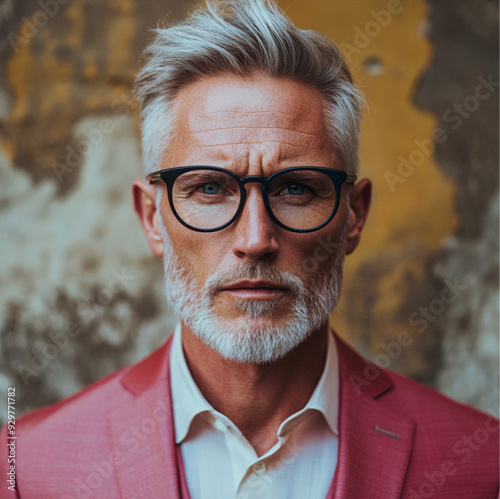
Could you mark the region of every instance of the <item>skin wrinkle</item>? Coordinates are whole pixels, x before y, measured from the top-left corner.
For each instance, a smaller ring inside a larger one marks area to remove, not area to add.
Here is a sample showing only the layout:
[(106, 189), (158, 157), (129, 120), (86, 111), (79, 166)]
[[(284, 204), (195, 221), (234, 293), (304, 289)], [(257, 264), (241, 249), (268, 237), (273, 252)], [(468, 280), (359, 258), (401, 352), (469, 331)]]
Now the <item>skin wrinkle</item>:
[[(237, 142), (223, 142), (217, 143), (217, 142), (210, 144), (200, 144), (199, 147), (208, 148), (218, 147), (225, 146), (235, 146), (243, 144), (258, 144), (262, 145), (267, 144), (273, 144), (276, 142), (273, 140), (262, 139), (257, 142), (253, 141), (247, 141), (241, 140)], [(307, 149), (302, 145), (300, 145), (293, 142), (289, 142), (284, 140), (280, 140), (282, 145), (287, 145), (294, 148), (302, 150)]]
[[(281, 132), (277, 131), (280, 141), (281, 145), (287, 145), (289, 149), (297, 149), (292, 153), (298, 156), (302, 156), (305, 149), (310, 149), (310, 147), (299, 143), (304, 142), (300, 137), (307, 136), (317, 138), (319, 149), (330, 148), (328, 136), (324, 127), (322, 115), (321, 120), (320, 132), (312, 133), (303, 129), (305, 120), (311, 126), (311, 120), (307, 113), (303, 113), (299, 116), (290, 113), (288, 109), (282, 112), (279, 110), (275, 113), (271, 112), (261, 104), (258, 105), (259, 109), (255, 110), (249, 110), (247, 115), (252, 116), (256, 116), (258, 121), (262, 121), (260, 117), (264, 114), (266, 117), (265, 122), (277, 116), (283, 116), (289, 119), (293, 126), (288, 126), (284, 127), (281, 118), (279, 123), (273, 127), (265, 126), (264, 128), (260, 122), (257, 126), (246, 123), (244, 128), (240, 123), (230, 123), (230, 126), (214, 127), (212, 122), (222, 113), (226, 114), (224, 121), (229, 118), (234, 117), (234, 105), (230, 110), (213, 108), (215, 104), (211, 103), (208, 107), (208, 113), (201, 117), (192, 117), (184, 122), (182, 126), (184, 132), (188, 133), (193, 141), (193, 136), (197, 136), (196, 141), (197, 147), (205, 151), (216, 152), (218, 157), (225, 156), (234, 158), (237, 154), (231, 153), (225, 154), (217, 150), (219, 148), (236, 146), (243, 144), (255, 144), (261, 147), (266, 144), (274, 144), (276, 140), (268, 140), (269, 134), (269, 130), (283, 130), (295, 136), (294, 140), (286, 139), (279, 135)], [(239, 132), (248, 131), (257, 131), (261, 128), (263, 131), (257, 142), (250, 139), (246, 133), (237, 133), (237, 141), (230, 142), (224, 141), (220, 141), (220, 135), (224, 136), (224, 132), (238, 130)], [(208, 101), (213, 95), (210, 90), (204, 97), (204, 101), (198, 96), (193, 97), (193, 89), (197, 84), (192, 84), (184, 89), (186, 101), (190, 98), (195, 102), (197, 106), (202, 106), (204, 102)], [(322, 162), (311, 160), (306, 163), (302, 162), (288, 165), (285, 166), (331, 166), (335, 164), (336, 155), (332, 152), (329, 162)], [(211, 159), (204, 154), (203, 161), (191, 161), (190, 164), (203, 164), (217, 166), (224, 166), (209, 160)], [(307, 87), (310, 92), (314, 94), (314, 98), (309, 100), (319, 102), (322, 111), (323, 105), (321, 100), (321, 96)], [(247, 91), (245, 97), (260, 96), (261, 92), (257, 92), (249, 93)], [(178, 111), (179, 106), (183, 103), (182, 100), (177, 100), (174, 108)], [(200, 128), (200, 123), (207, 123), (208, 127), (202, 130)], [(227, 85), (220, 77), (218, 79), (222, 86)], [(179, 166), (183, 163), (175, 163), (172, 161), (167, 161), (170, 165), (175, 164)], [(179, 113), (179, 119), (183, 114), (182, 107)], [(285, 155), (280, 151), (279, 155), (282, 159)], [(246, 114), (241, 109), (237, 107), (242, 115)], [(222, 133), (220, 134), (214, 134), (215, 129)], [(280, 98), (278, 100), (284, 103), (286, 99)], [(218, 102), (216, 97), (213, 102)], [(228, 105), (224, 100), (223, 105)], [(246, 86), (239, 86), (246, 89)], [(273, 97), (276, 98), (276, 91)], [(222, 93), (226, 97), (227, 93)], [(237, 106), (242, 106), (239, 102)]]
[[(306, 164), (302, 162), (295, 162), (307, 149), (304, 145), (298, 144), (291, 144), (282, 140), (278, 146), (277, 151), (269, 155), (269, 159), (257, 159), (264, 167), (262, 168), (268, 171), (267, 177), (281, 169), (296, 166), (311, 166), (339, 168), (339, 162), (337, 158), (333, 158), (329, 163), (325, 164), (325, 160), (319, 161), (313, 161)], [(244, 157), (239, 159), (223, 151), (217, 150), (217, 148), (223, 145), (234, 146), (239, 146), (242, 142), (233, 142), (225, 144), (221, 144), (205, 145), (197, 144), (197, 147), (204, 150), (207, 148), (215, 148), (213, 160), (207, 161), (206, 153), (200, 157), (200, 161), (195, 160), (188, 164), (174, 166), (186, 166), (201, 165), (222, 167), (234, 171), (238, 176), (243, 177), (247, 176), (249, 168), (249, 164), (250, 150), (246, 151)], [(245, 142), (244, 145), (257, 144), (255, 145), (270, 144), (275, 144), (275, 141), (259, 141), (258, 143), (250, 142)], [(285, 150), (281, 145), (285, 145), (293, 147), (293, 152), (288, 148)]]
[(192, 131), (192, 135), (205, 132), (210, 132), (219, 130), (223, 130), (232, 129), (230, 130), (239, 129), (280, 129), (294, 132), (299, 134), (303, 134), (315, 136), (319, 137), (322, 134), (317, 133), (302, 131), (293, 130), (292, 128), (286, 127), (271, 126), (269, 127), (264, 126), (252, 127), (248, 126), (244, 127), (235, 126), (233, 127), (226, 127), (210, 128), (206, 130)]
[[(230, 131), (239, 130), (242, 132), (246, 130), (284, 130), (289, 132), (290, 138), (295, 136), (300, 142), (300, 135), (308, 135), (319, 139), (323, 139), (322, 134), (320, 133), (312, 133), (301, 130), (294, 130), (288, 127), (268, 126), (259, 125), (257, 126), (244, 126), (246, 127), (238, 126), (231, 127), (233, 126), (210, 128), (196, 131), (191, 133), (191, 135), (206, 134), (210, 134), (214, 132), (232, 130)], [(266, 135), (270, 132), (262, 132), (263, 135)], [(292, 145), (295, 143), (293, 141), (289, 143)], [(213, 134), (217, 136), (221, 134)], [(328, 142), (326, 141), (322, 140), (322, 142)], [(275, 135), (279, 136), (278, 134)]]
[(270, 116), (281, 115), (286, 116), (290, 116), (290, 113), (283, 111), (279, 111), (279, 110), (275, 113), (267, 111), (266, 109), (252, 110), (235, 109), (233, 110), (217, 110), (212, 113), (215, 114), (226, 114), (230, 116), (234, 114), (238, 114), (239, 113), (247, 115), (258, 114), (267, 114)]
[[(242, 143), (247, 144), (252, 144), (256, 142), (248, 141), (250, 142), (235, 142), (221, 143), (202, 145), (198, 146), (204, 148), (217, 147), (227, 145), (237, 145)], [(303, 150), (303, 146), (298, 145), (291, 143), (283, 141), (281, 141), (282, 144), (291, 145), (289, 146), (296, 147), (301, 147)], [(268, 140), (262, 140), (257, 143), (261, 144), (270, 143), (274, 143), (274, 141)]]
[[(220, 166), (231, 169), (238, 164), (249, 164), (248, 159), (246, 158), (238, 160), (236, 153), (228, 153), (218, 148), (225, 146), (237, 148), (242, 145), (254, 145), (257, 147), (268, 144), (277, 146), (277, 151), (270, 156), (276, 156), (277, 160), (262, 161), (262, 165), (266, 165), (263, 169), (270, 170), (267, 176), (280, 169), (295, 166), (314, 166), (338, 168), (338, 159), (333, 153), (326, 162), (324, 158), (317, 160), (312, 160), (306, 163), (302, 161), (298, 163), (296, 160), (305, 154), (310, 152), (310, 148), (303, 144), (291, 143), (281, 138), (279, 144), (274, 140), (266, 140), (262, 139), (257, 142), (252, 140), (244, 141), (243, 140), (223, 143), (213, 143), (213, 136), (210, 144), (201, 144), (198, 138), (196, 141), (197, 148), (202, 149), (205, 151), (210, 150), (210, 154), (214, 154), (214, 160), (208, 160), (206, 153), (202, 156), (202, 160), (197, 162), (193, 160), (190, 165), (199, 164), (215, 166)], [(273, 164), (280, 165), (280, 167), (273, 168), (267, 165)], [(287, 148), (283, 147), (286, 144)]]

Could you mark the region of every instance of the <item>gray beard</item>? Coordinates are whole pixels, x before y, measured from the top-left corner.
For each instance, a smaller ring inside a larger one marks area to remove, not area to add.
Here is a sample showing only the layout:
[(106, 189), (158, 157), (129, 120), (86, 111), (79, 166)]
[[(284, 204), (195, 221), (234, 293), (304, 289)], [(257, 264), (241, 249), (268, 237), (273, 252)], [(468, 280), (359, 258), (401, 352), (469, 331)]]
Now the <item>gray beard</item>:
[[(282, 271), (266, 261), (243, 262), (234, 268), (216, 272), (209, 277), (200, 291), (188, 268), (174, 251), (159, 211), (161, 195), (156, 198), (162, 236), (165, 247), (163, 256), (166, 298), (179, 319), (188, 326), (195, 335), (224, 358), (241, 363), (260, 364), (273, 362), (285, 356), (326, 323), (329, 315), (337, 304), (342, 287), (348, 223), (344, 229), (337, 248), (316, 270), (311, 289), (307, 290), (300, 278), (288, 272)], [(295, 298), (290, 312), (284, 323), (277, 325), (272, 314), (279, 304), (277, 300), (235, 300), (235, 307), (243, 313), (242, 319), (224, 319), (216, 315), (213, 303), (215, 295), (223, 286), (245, 279), (264, 279), (289, 290)]]

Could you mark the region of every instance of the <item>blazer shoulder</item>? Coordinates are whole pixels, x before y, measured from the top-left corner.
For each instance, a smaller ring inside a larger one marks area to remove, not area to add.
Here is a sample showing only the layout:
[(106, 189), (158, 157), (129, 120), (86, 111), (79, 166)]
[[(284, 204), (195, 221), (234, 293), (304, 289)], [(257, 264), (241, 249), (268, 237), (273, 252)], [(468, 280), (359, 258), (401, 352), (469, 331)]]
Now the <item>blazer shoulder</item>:
[(474, 451), (474, 456), (483, 463), (490, 461), (488, 469), (498, 461), (498, 446), (499, 424), (496, 417), (454, 400), (439, 392), (388, 369), (379, 366), (362, 356), (346, 343), (337, 337), (342, 389), (345, 397), (356, 405), (356, 401), (361, 396), (370, 402), (373, 411), (381, 410), (395, 419), (411, 421), (415, 424), (415, 450), (428, 461), (431, 454), (439, 459), (451, 451), (453, 455), (467, 452), (464, 448), (470, 441), (482, 443)]
[(60, 401), (35, 410), (20, 417), (17, 423), (19, 432), (22, 432), (23, 438), (27, 437), (38, 429), (42, 429), (47, 424), (52, 427), (57, 426), (61, 428), (65, 426), (78, 427), (79, 425), (86, 426), (94, 422), (105, 420), (104, 415), (120, 400), (127, 397), (134, 397), (125, 387), (123, 381), (132, 371), (147, 372), (149, 366), (160, 357), (165, 357), (166, 343), (144, 359), (130, 366), (124, 367), (93, 383), (71, 396)]
[(495, 420), (495, 417), (462, 403), (458, 402), (435, 390), (410, 379), (391, 370), (380, 366), (364, 357), (335, 333), (334, 334), (338, 350), (339, 366), (342, 384), (345, 390), (357, 396), (363, 395), (376, 400), (392, 410), (396, 414), (406, 415), (415, 422), (437, 424), (456, 419), (467, 425), (475, 425), (487, 418)]
[(395, 372), (388, 370), (383, 370), (391, 380), (394, 386), (387, 395), (388, 395), (397, 406), (409, 413), (414, 419), (427, 420), (433, 424), (435, 419), (441, 420), (445, 419), (449, 420), (455, 418), (459, 419), (462, 423), (477, 424), (487, 418), (496, 419), (495, 417), (463, 403), (459, 402), (440, 392), (434, 389), (421, 384)]

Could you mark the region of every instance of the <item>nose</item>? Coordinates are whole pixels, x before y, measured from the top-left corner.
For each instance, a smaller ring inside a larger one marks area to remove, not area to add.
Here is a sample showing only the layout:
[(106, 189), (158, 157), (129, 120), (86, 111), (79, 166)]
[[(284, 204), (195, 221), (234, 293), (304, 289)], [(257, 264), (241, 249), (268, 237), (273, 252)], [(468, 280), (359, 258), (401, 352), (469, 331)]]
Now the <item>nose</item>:
[(240, 258), (247, 258), (257, 259), (261, 258), (274, 259), (277, 255), (279, 251), (279, 246), (276, 235), (278, 228), (271, 219), (267, 211), (263, 200), (262, 191), (262, 186), (254, 185), (246, 187), (247, 193), (246, 201), (242, 212), (234, 224), (234, 228), (233, 253)]

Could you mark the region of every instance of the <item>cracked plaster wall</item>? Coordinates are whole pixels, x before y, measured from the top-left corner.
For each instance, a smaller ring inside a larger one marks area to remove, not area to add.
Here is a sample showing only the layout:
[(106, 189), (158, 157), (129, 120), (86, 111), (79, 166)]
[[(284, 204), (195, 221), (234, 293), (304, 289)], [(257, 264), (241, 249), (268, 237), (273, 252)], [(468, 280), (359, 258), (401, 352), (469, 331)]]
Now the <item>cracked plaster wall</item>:
[[(0, 393), (12, 385), (18, 386), (17, 414), (61, 399), (111, 372), (141, 358), (165, 340), (175, 321), (163, 300), (161, 264), (151, 256), (130, 205), (130, 180), (141, 174), (137, 110), (129, 94), (141, 52), (151, 35), (146, 31), (169, 13), (174, 20), (192, 6), (189, 2), (62, 0), (44, 18), (41, 2), (2, 0), (0, 4), (0, 113), (2, 142), (0, 152)], [(498, 406), (498, 86), (457, 126), (454, 107), (473, 94), (481, 76), (498, 82), (498, 8), (493, 1), (400, 0), (400, 9), (376, 27), (376, 15), (389, 7), (385, 1), (323, 2), (279, 2), (299, 26), (322, 31), (340, 44), (370, 105), (362, 131), (362, 173), (375, 181), (374, 204), (361, 248), (348, 260), (344, 296), (331, 321), (335, 328), (364, 354), (383, 362), (389, 357), (389, 367), (486, 411)], [(443, 129), (448, 138), (401, 176), (401, 156), (408, 162), (437, 126)], [(391, 358), (386, 354), (403, 330), (411, 336), (413, 342)], [(442, 306), (436, 302), (451, 285), (456, 299)], [(423, 323), (421, 308), (432, 305), (435, 312)], [(6, 397), (1, 397), (0, 419), (4, 421)]]

